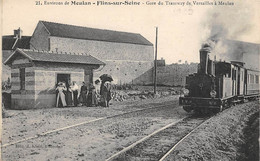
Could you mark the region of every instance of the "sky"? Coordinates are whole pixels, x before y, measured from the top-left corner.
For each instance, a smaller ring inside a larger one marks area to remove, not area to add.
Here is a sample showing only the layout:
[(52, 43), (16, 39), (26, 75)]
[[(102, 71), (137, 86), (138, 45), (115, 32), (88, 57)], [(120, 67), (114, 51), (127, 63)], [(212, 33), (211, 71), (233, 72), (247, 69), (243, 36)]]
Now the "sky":
[[(256, 43), (260, 43), (260, 16), (258, 11), (260, 4), (260, 0), (250, 0), (250, 4), (245, 0), (229, 0), (236, 4), (232, 6), (214, 6), (208, 5), (200, 6), (196, 5), (191, 6), (161, 5), (146, 5), (146, 2), (159, 2), (159, 0), (150, 0), (152, 1), (139, 0), (143, 4), (139, 6), (102, 6), (88, 5), (84, 6), (62, 5), (36, 5), (36, 0), (2, 0), (2, 35), (12, 35), (14, 29), (20, 27), (23, 31), (23, 35), (31, 36), (39, 20), (82, 26), (95, 28), (112, 30), (136, 33), (140, 33), (142, 35), (152, 43), (155, 44), (155, 27), (158, 27), (158, 58), (164, 57), (167, 64), (175, 63), (179, 61), (199, 62), (199, 50), (203, 42), (207, 40), (210, 36), (212, 29), (216, 29), (210, 24), (217, 25), (221, 25), (221, 31), (227, 31), (232, 34), (224, 34), (225, 38)], [(183, 0), (168, 0), (172, 2), (180, 2)], [(65, 3), (65, 0), (52, 0), (57, 1)], [(216, 16), (218, 23), (214, 24)], [(111, 2), (116, 0), (107, 0)], [(89, 2), (92, 0), (84, 0)], [(191, 1), (191, 0), (187, 0), (183, 2)], [(42, 4), (45, 1), (41, 0)], [(117, 0), (122, 2), (124, 0)], [(245, 21), (246, 18), (249, 22)], [(49, 0), (47, 2), (53, 2)]]

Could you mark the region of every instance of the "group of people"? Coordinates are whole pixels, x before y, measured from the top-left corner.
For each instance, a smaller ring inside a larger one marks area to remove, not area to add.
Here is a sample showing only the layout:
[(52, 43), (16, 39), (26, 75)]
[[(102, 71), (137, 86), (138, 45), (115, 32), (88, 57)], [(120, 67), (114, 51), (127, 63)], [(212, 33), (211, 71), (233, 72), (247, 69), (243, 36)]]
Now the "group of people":
[(100, 80), (96, 80), (94, 84), (94, 86), (91, 82), (88, 87), (85, 82), (82, 82), (82, 87), (81, 85), (80, 89), (76, 82), (72, 82), (74, 83), (68, 85), (67, 86), (65, 82), (60, 82), (57, 84), (56, 93), (56, 107), (78, 106), (82, 106), (81, 105), (90, 107), (95, 106), (100, 106), (109, 107), (109, 102), (111, 99), (111, 82), (107, 81), (102, 81), (100, 85)]

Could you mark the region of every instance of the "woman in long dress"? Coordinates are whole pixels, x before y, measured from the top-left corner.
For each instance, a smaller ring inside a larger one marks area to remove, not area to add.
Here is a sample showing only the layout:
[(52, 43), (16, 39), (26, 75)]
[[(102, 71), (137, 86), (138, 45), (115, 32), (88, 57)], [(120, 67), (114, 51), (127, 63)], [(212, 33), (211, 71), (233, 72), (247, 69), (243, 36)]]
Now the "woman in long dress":
[(61, 105), (61, 107), (65, 107), (68, 105), (66, 103), (64, 91), (66, 91), (66, 87), (62, 84), (64, 83), (59, 82), (61, 83), (58, 83), (58, 88), (57, 86), (56, 91), (58, 91), (56, 105), (56, 107), (60, 107), (58, 106)]
[(93, 86), (92, 82), (89, 87), (89, 89), (87, 97), (87, 106), (90, 107), (98, 105), (97, 104), (95, 90), (95, 86)]
[(82, 104), (85, 105), (87, 105), (87, 87), (85, 83), (86, 82), (83, 82), (81, 87), (80, 94), (82, 96), (80, 96), (82, 100)]
[(70, 82), (70, 86), (68, 88), (66, 97), (67, 99), (66, 98), (67, 102), (67, 106), (73, 106), (74, 105), (73, 100), (73, 96), (72, 85)]
[(100, 90), (101, 94), (101, 102), (102, 106), (107, 107), (109, 107), (109, 102), (111, 99), (111, 83), (109, 81), (103, 82), (105, 81), (102, 81), (101, 86), (101, 92)]
[(96, 102), (96, 106), (100, 105), (100, 97), (101, 99), (100, 92), (100, 80), (97, 79), (95, 82), (95, 92)]
[(78, 99), (80, 94), (78, 85), (77, 85), (75, 81), (74, 80), (72, 87), (71, 87), (73, 94), (74, 106), (76, 107), (78, 104)]

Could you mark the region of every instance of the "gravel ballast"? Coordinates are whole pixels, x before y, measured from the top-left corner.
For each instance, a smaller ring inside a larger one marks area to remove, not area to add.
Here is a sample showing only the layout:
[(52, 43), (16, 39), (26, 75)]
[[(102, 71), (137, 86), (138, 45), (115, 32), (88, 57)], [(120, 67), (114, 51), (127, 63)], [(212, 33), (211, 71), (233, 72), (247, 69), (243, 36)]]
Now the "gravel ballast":
[[(255, 116), (253, 120), (258, 120), (259, 116), (257, 113), (259, 110), (259, 101), (254, 101), (243, 104), (237, 105), (223, 111), (215, 116), (198, 129), (191, 135), (182, 142), (166, 159), (167, 161), (174, 160), (245, 160), (249, 160), (249, 155), (242, 151), (246, 150), (240, 148), (246, 145), (255, 145), (250, 151), (254, 152), (255, 156), (250, 159), (255, 160), (258, 155), (258, 131), (251, 128), (251, 131), (244, 132), (247, 127), (248, 129), (248, 122), (251, 116)], [(256, 125), (252, 126), (255, 127)], [(250, 143), (247, 142), (250, 141)]]

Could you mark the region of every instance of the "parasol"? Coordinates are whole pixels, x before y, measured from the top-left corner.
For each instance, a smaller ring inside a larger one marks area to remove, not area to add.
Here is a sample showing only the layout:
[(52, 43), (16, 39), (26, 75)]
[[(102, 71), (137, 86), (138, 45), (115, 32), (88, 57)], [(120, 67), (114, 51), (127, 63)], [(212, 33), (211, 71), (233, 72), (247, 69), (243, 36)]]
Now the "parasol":
[(99, 77), (102, 81), (109, 81), (109, 82), (113, 81), (113, 79), (111, 75), (108, 74), (104, 74)]

